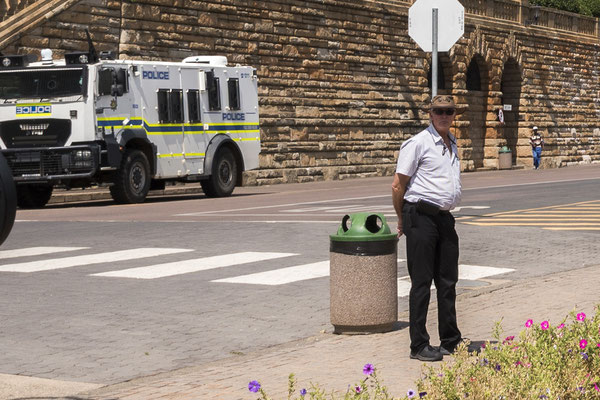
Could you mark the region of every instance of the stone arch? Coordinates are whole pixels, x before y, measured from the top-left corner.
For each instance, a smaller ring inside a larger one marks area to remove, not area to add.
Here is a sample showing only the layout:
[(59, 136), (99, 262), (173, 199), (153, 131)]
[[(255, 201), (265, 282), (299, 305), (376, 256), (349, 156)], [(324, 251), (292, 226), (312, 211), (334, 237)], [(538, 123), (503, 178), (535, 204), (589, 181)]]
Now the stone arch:
[(505, 145), (512, 151), (512, 161), (513, 165), (516, 163), (518, 152), (517, 146), (518, 142), (520, 103), (522, 87), (522, 74), (520, 66), (515, 58), (510, 57), (504, 63), (501, 82), (501, 105), (509, 105), (510, 110), (504, 110), (504, 125), (501, 126), (501, 135), (499, 143), (500, 146)]
[(485, 152), (488, 122), (487, 120), (488, 110), (489, 76), (489, 70), (488, 65), (483, 57), (476, 53), (469, 61), (466, 68), (465, 79), (465, 98), (468, 108), (465, 115), (462, 119), (468, 122), (466, 135), (462, 135), (462, 146), (464, 151), (463, 158), (467, 162), (463, 164), (463, 168), (467, 170), (474, 170), (489, 166), (484, 163), (486, 157)]

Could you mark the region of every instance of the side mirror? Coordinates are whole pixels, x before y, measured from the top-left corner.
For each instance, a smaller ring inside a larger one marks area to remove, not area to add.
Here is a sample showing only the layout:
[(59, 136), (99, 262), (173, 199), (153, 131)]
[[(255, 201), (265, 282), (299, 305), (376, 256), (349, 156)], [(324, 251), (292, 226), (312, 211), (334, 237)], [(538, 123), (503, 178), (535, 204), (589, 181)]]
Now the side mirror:
[(123, 95), (125, 91), (123, 85), (119, 84), (113, 84), (111, 88), (111, 95), (114, 96), (123, 96)]
[(98, 71), (98, 91), (99, 95), (109, 95), (112, 93), (113, 77), (113, 69), (102, 69)]
[(128, 92), (128, 76), (127, 69), (121, 68), (119, 68), (116, 72), (116, 82), (117, 86), (121, 86), (122, 88), (122, 92), (118, 95), (120, 96), (124, 95), (122, 94)]

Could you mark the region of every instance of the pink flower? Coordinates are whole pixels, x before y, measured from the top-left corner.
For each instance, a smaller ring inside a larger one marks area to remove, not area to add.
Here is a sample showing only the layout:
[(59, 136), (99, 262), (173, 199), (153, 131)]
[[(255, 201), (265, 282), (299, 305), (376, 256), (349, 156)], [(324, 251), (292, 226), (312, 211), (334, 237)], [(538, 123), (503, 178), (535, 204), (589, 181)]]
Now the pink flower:
[(599, 347), (600, 349), (600, 343), (597, 343), (597, 347)]
[(583, 339), (582, 339), (579, 344), (579, 346), (581, 349), (585, 349), (588, 343), (587, 340)]
[(584, 313), (578, 313), (577, 316), (577, 320), (580, 321), (584, 321), (586, 317), (586, 314)]
[(562, 323), (557, 327), (557, 329), (561, 329), (565, 327), (565, 325), (566, 324)]
[(548, 321), (543, 321), (540, 326), (541, 326), (542, 331), (543, 330), (547, 330), (549, 328), (549, 324)]
[(355, 386), (355, 391), (358, 395), (359, 394), (362, 392), (362, 388), (359, 386)]
[(531, 327), (533, 323), (533, 321), (534, 320), (530, 319), (526, 321), (525, 326), (527, 328)]
[(504, 340), (503, 344), (504, 343), (507, 343), (512, 341), (513, 339), (514, 341), (514, 336), (507, 336)]
[(600, 393), (600, 388), (596, 382), (594, 386), (594, 387), (596, 391), (599, 391)]

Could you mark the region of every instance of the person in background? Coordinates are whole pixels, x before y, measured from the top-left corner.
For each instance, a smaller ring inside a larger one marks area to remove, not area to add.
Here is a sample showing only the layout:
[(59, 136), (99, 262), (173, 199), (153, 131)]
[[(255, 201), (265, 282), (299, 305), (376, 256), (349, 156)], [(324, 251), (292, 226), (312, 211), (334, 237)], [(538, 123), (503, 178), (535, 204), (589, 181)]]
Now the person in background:
[(532, 126), (533, 133), (530, 139), (530, 143), (532, 148), (533, 159), (534, 169), (538, 169), (540, 165), (541, 160), (541, 156), (544, 145), (544, 140), (538, 132), (538, 126)]
[[(452, 96), (439, 95), (434, 97), (428, 107), (431, 123), (428, 128), (403, 143), (400, 150), (392, 188), (393, 203), (398, 219), (397, 231), (399, 236), (406, 235), (407, 266), (411, 281), (409, 306), (410, 357), (423, 361), (438, 361), (453, 352), (462, 339), (457, 323), (456, 310), (456, 284), (458, 280), (459, 239), (455, 229), (455, 220), (450, 211), (459, 204), (461, 196), (460, 165), (455, 137), (449, 132), (456, 115), (465, 110), (458, 110)], [(441, 342), (440, 347), (432, 347), (426, 325), (432, 280), (437, 288), (438, 319), (439, 335)]]

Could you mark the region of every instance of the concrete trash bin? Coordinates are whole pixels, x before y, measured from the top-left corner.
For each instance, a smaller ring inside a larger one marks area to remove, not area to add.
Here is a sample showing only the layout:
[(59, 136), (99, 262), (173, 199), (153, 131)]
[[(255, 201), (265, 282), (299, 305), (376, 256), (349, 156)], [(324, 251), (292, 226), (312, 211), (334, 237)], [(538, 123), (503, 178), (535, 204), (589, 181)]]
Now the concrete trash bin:
[(382, 213), (357, 213), (344, 216), (336, 235), (330, 235), (330, 317), (336, 334), (359, 334), (387, 332), (392, 330), (398, 318), (397, 269), (397, 234), (391, 232)]
[(498, 168), (501, 169), (511, 169), (512, 167), (512, 152), (505, 146), (499, 150), (499, 164)]

